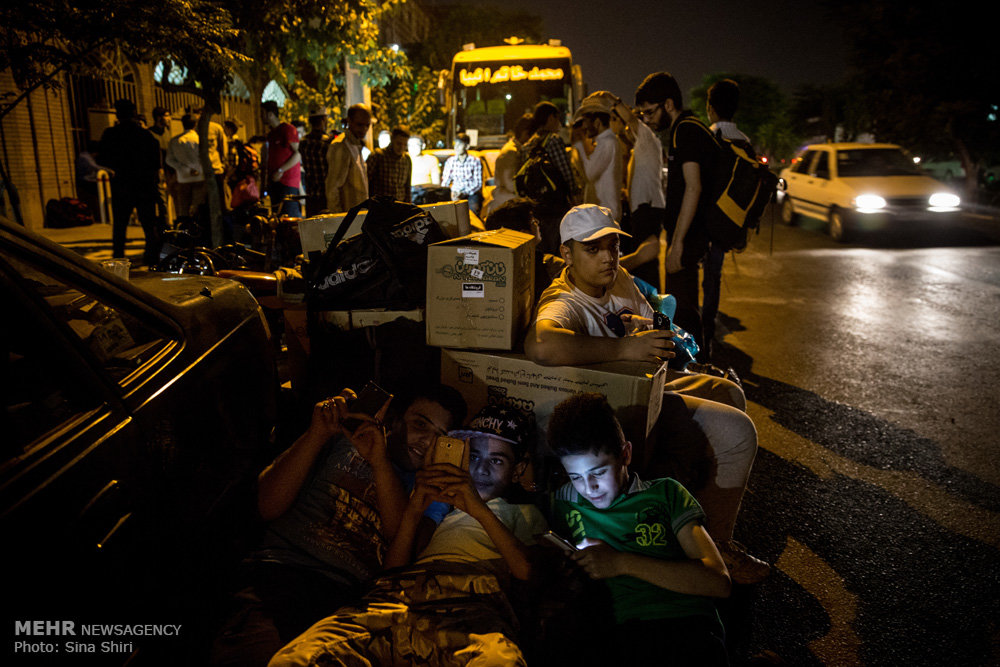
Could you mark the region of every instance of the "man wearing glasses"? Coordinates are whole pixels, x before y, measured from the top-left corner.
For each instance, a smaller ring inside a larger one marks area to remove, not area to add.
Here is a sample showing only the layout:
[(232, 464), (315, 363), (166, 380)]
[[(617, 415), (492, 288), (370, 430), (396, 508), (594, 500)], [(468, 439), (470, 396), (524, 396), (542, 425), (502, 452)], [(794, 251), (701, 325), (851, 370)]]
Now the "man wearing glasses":
[[(699, 303), (699, 264), (708, 250), (709, 241), (703, 218), (709, 204), (703, 196), (707, 191), (705, 179), (714, 172), (719, 150), (709, 130), (700, 123), (689, 110), (683, 108), (681, 91), (676, 79), (666, 71), (648, 75), (636, 90), (635, 101), (643, 121), (659, 134), (667, 153), (667, 182), (664, 226), (668, 236), (668, 247), (666, 259), (666, 290), (677, 298), (676, 324), (695, 336), (700, 348), (704, 345)], [(695, 122), (680, 122), (688, 118)]]

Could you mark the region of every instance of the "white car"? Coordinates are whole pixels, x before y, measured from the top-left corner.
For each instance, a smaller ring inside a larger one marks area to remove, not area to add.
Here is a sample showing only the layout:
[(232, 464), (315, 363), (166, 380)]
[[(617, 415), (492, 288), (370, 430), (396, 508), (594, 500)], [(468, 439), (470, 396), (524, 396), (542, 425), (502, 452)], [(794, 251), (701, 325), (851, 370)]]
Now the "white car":
[(830, 143), (810, 145), (793, 161), (793, 165), (780, 173), (778, 192), (782, 222), (792, 225), (799, 214), (828, 221), (830, 237), (841, 242), (847, 241), (855, 232), (881, 229), (893, 223), (945, 219), (960, 210), (961, 199), (940, 182), (921, 171), (899, 146), (888, 144)]

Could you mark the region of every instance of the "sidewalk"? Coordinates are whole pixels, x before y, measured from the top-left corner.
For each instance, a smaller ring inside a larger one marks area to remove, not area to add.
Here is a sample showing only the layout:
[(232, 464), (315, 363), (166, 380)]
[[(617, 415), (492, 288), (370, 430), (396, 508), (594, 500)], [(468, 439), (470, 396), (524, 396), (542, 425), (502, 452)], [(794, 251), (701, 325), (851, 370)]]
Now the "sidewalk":
[[(112, 227), (108, 224), (97, 223), (86, 226), (63, 228), (41, 228), (33, 231), (48, 239), (74, 251), (93, 261), (98, 261), (112, 258)], [(144, 243), (144, 234), (141, 226), (137, 225), (127, 226), (127, 237), (125, 255), (134, 262), (142, 259)]]

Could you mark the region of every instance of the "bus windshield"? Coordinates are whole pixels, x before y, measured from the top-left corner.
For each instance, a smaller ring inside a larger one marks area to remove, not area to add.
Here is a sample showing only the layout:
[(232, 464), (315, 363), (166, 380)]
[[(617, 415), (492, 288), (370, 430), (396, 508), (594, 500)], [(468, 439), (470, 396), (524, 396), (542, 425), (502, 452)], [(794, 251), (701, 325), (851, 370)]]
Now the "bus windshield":
[(460, 130), (476, 134), (476, 145), (481, 148), (501, 147), (506, 140), (506, 134), (523, 114), (530, 113), (539, 101), (551, 101), (563, 112), (567, 111), (572, 92), (571, 64), (569, 59), (548, 59), (544, 60), (480, 62), (456, 64), (453, 83), (455, 94), (455, 124)]

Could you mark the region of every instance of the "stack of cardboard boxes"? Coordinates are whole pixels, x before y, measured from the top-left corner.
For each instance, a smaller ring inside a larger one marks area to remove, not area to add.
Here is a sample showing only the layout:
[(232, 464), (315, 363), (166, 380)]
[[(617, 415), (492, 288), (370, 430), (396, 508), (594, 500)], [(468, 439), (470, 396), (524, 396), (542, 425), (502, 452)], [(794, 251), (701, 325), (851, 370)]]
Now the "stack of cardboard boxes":
[(659, 414), (666, 367), (634, 362), (612, 362), (575, 367), (543, 367), (512, 350), (520, 349), (534, 309), (535, 237), (514, 231), (502, 229), (471, 234), (432, 245), (429, 250), (427, 283), (426, 328), (428, 344), (442, 347), (441, 381), (463, 392), (472, 414), (488, 403), (497, 403), (535, 414), (540, 437), (556, 404), (575, 392), (599, 392), (606, 395), (622, 422), (627, 437), (637, 444), (645, 440)]
[[(441, 381), (459, 390), (466, 397), (471, 415), (488, 403), (499, 403), (534, 414), (541, 437), (554, 406), (572, 393), (592, 391), (606, 394), (634, 445), (645, 441), (660, 411), (665, 368), (642, 363), (612, 362), (575, 367), (542, 367), (518, 352), (534, 311), (535, 237), (507, 229), (484, 231), (471, 226), (466, 202), (423, 206), (436, 218), (450, 239), (431, 246), (428, 252), (426, 310), (391, 312), (381, 310), (322, 312), (323, 320), (341, 330), (375, 326), (400, 318), (425, 321), (427, 345), (441, 347)], [(301, 221), (299, 226), (304, 252), (312, 257), (322, 254), (343, 218), (343, 214)], [(307, 355), (304, 306), (300, 312), (286, 313), (287, 324), (301, 338)]]

